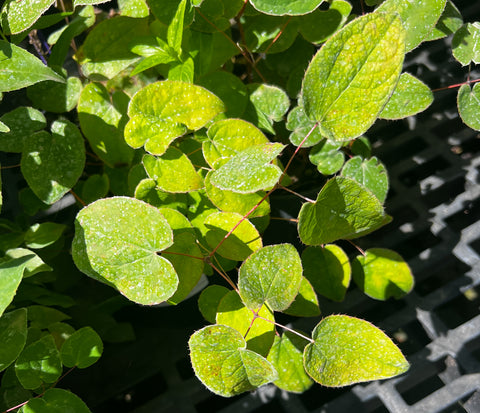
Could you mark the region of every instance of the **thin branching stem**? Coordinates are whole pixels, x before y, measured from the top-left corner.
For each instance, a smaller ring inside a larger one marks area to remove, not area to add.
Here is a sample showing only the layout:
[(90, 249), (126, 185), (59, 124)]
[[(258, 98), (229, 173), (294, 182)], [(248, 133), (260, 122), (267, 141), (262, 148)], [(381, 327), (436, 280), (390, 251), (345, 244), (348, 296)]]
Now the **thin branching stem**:
[(258, 318), (270, 323), (274, 324), (274, 325), (290, 332), (310, 342), (310, 343), (314, 343), (314, 341), (313, 339), (290, 328), (274, 321), (270, 320), (267, 319), (257, 314), (255, 318)]

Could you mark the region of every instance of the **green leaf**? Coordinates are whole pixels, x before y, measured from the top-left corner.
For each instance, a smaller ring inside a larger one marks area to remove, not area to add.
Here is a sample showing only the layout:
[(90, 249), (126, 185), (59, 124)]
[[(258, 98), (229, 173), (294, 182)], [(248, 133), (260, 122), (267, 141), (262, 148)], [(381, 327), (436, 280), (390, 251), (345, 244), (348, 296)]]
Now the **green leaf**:
[(182, 213), (187, 213), (187, 198), (185, 193), (168, 193), (157, 188), (156, 183), (153, 179), (144, 179), (139, 183), (135, 189), (135, 198), (139, 199), (159, 208), (162, 207), (175, 209)]
[(39, 111), (30, 107), (18, 107), (13, 110), (3, 115), (0, 119), (3, 122), (9, 127), (10, 131), (7, 133), (0, 133), (0, 150), (6, 152), (22, 152), (25, 139), (33, 133), (42, 129), (46, 126), (46, 120), (44, 115)]
[(118, 3), (121, 10), (121, 15), (131, 17), (138, 18), (149, 17), (149, 9), (147, 4), (145, 0), (120, 0)]
[(71, 122), (64, 120), (53, 121), (51, 128), (52, 134), (42, 131), (29, 136), (25, 142), (21, 162), (21, 171), (28, 184), (38, 198), (45, 203), (52, 204), (62, 198), (75, 184), (83, 172), (85, 161), (85, 150), (83, 138), (76, 126)]
[(239, 270), (238, 286), (240, 295), (242, 300), (249, 309), (255, 310), (266, 304), (274, 311), (282, 311), (288, 308), (295, 298), (299, 290), (302, 279), (302, 264), (296, 248), (290, 244), (277, 244), (263, 247), (252, 254), (244, 261)]
[[(158, 2), (154, 0), (147, 0), (147, 2), (153, 15), (161, 22), (166, 26), (170, 24), (174, 18), (179, 6), (180, 0), (163, 0), (162, 2)], [(183, 25), (186, 27), (191, 24), (193, 19), (194, 13), (191, 7), (187, 7), (184, 19)]]
[(87, 205), (101, 198), (105, 198), (108, 193), (109, 189), (109, 177), (105, 174), (100, 175), (98, 174), (91, 174), (83, 184), (81, 194), (81, 198)]
[(248, 92), (246, 87), (242, 81), (236, 76), (231, 73), (219, 70), (202, 77), (195, 83), (202, 86), (210, 91), (220, 98), (224, 102), (226, 110), (224, 115), (228, 118), (232, 118), (241, 117), (245, 111), (248, 100)]
[(480, 22), (476, 22), (472, 23), (466, 23), (455, 32), (452, 41), (452, 52), (454, 57), (464, 66), (468, 65), (472, 61), (477, 64), (480, 63)]
[(19, 285), (22, 280), (23, 274), (28, 262), (34, 255), (32, 254), (0, 262), (0, 317), (13, 299)]
[(224, 325), (210, 325), (194, 333), (189, 340), (190, 356), (195, 373), (205, 386), (214, 393), (225, 397), (230, 397), (244, 392), (253, 390), (267, 383), (277, 379), (277, 373), (274, 368), (266, 359), (255, 353), (246, 349), (246, 342), (240, 333), (234, 329)]
[(342, 315), (335, 315), (323, 319), (315, 328), (312, 334), (314, 341), (306, 346), (304, 352), (304, 365), (307, 372), (313, 379), (324, 386), (333, 387), (339, 387), (361, 382), (389, 378), (405, 372), (410, 366), (401, 352), (383, 332), (368, 322), (363, 320)]
[(181, 47), (182, 43), (183, 33), (183, 27), (185, 11), (186, 4), (186, 0), (181, 0), (178, 6), (177, 10), (173, 19), (168, 27), (167, 36), (167, 41), (169, 46), (177, 52), (178, 56), (180, 56), (182, 51)]
[(217, 97), (201, 87), (192, 84), (175, 81), (161, 81), (149, 85), (139, 91), (132, 99), (129, 105), (128, 112), (130, 119), (125, 128), (125, 140), (131, 147), (138, 148), (145, 145), (145, 150), (153, 154), (159, 155), (163, 154), (174, 139), (185, 134), (189, 130), (198, 130), (204, 126), (217, 115), (224, 110), (223, 104)]
[(391, 218), (385, 213), (381, 204), (373, 194), (355, 181), (348, 178), (336, 177), (327, 182), (318, 195), (316, 203), (304, 203), (299, 214), (298, 230), (302, 242), (308, 245), (323, 245), (341, 239), (353, 239), (367, 234), (390, 222)]
[(264, 84), (251, 84), (247, 86), (250, 93), (249, 97), (251, 105), (250, 110), (245, 113), (246, 119), (257, 125), (268, 132), (275, 134), (273, 127), (274, 122), (278, 122), (281, 121), (288, 110), (290, 105), (290, 101), (287, 94), (283, 90), (278, 87)]
[(83, 401), (79, 397), (67, 390), (56, 388), (51, 388), (46, 391), (41, 398), (31, 398), (26, 405), (21, 408), (20, 413), (66, 413), (64, 412), (73, 413), (91, 413), (91, 412)]
[(66, 228), (66, 225), (50, 222), (46, 222), (44, 223), (37, 223), (33, 225), (26, 231), (25, 236), (25, 245), (30, 248), (37, 249), (44, 248), (52, 244), (59, 239), (62, 234)]
[[(95, 12), (93, 6), (87, 6), (79, 9), (79, 10), (70, 22), (60, 30), (51, 34), (48, 39), (48, 43), (53, 45), (50, 55), (48, 59), (49, 66), (53, 67), (56, 66), (62, 67), (68, 55), (72, 41), (95, 23)], [(55, 35), (56, 39), (52, 39)]]
[(27, 335), (27, 312), (25, 308), (18, 308), (20, 309), (3, 314), (0, 318), (0, 341), (2, 345), (0, 348), (0, 371), (5, 370), (9, 365), (15, 361), (25, 346)]
[(399, 15), (403, 24), (406, 33), (405, 42), (406, 52), (410, 51), (416, 47), (431, 33), (445, 8), (446, 0), (419, 0), (412, 2), (408, 0), (386, 0), (378, 7), (376, 11), (381, 12), (385, 12)]
[(185, 61), (172, 64), (168, 72), (167, 78), (172, 81), (181, 81), (187, 83), (193, 83), (194, 77), (194, 60), (189, 56)]
[(74, 262), (80, 270), (91, 277), (113, 286), (129, 299), (140, 304), (151, 305), (160, 303), (171, 297), (177, 289), (178, 278), (171, 263), (158, 254), (173, 244), (173, 233), (167, 222), (158, 209), (136, 199), (123, 197), (115, 197), (96, 201), (80, 211), (75, 222), (75, 235), (72, 246), (72, 251)]
[(462, 15), (455, 5), (453, 4), (451, 0), (447, 0), (445, 8), (442, 14), (435, 27), (432, 31), (424, 40), (428, 41), (440, 39), (455, 33), (462, 25), (463, 23)]
[(32, 328), (41, 330), (46, 329), (53, 324), (69, 319), (70, 317), (64, 313), (56, 309), (49, 307), (38, 305), (34, 305), (27, 307), (28, 312), (27, 316), (30, 323), (30, 327)]
[(187, 298), (190, 293), (200, 280), (204, 269), (204, 264), (202, 252), (196, 241), (197, 241), (196, 233), (187, 218), (177, 211), (169, 208), (161, 208), (160, 211), (163, 214), (173, 231), (173, 245), (164, 251), (165, 256), (172, 264), (179, 279), (178, 289), (173, 296), (169, 298), (168, 302), (172, 304), (177, 304)]
[(267, 360), (270, 361), (278, 373), (278, 379), (273, 383), (278, 387), (284, 390), (295, 393), (302, 393), (309, 389), (312, 385), (313, 381), (306, 373), (303, 364), (303, 352), (308, 341), (295, 334), (287, 331), (280, 336), (276, 336), (274, 343), (268, 355)]
[(269, 142), (263, 133), (259, 129), (249, 122), (239, 119), (224, 119), (214, 123), (208, 128), (207, 135), (210, 140), (205, 140), (202, 145), (203, 155), (208, 164), (213, 168), (216, 162), (220, 158), (229, 158), (252, 146), (256, 145), (265, 144)]
[(259, 206), (249, 215), (249, 218), (264, 216), (270, 214), (270, 205), (267, 199), (266, 199), (261, 202), (265, 195), (265, 192), (261, 191), (253, 193), (245, 194), (236, 193), (232, 191), (222, 190), (212, 185), (210, 181), (212, 173), (210, 170), (205, 179), (205, 187), (206, 193), (211, 202), (220, 210), (224, 212), (234, 212), (243, 216), (247, 214), (260, 202)]
[(195, 169), (188, 157), (178, 149), (170, 146), (164, 154), (159, 157), (148, 155), (144, 155), (142, 162), (148, 175), (151, 179), (155, 180), (157, 187), (166, 192), (175, 193), (185, 193), (203, 188), (203, 182), (200, 176)]
[(52, 271), (52, 268), (48, 265), (44, 263), (44, 261), (33, 252), (27, 249), (21, 248), (16, 248), (5, 251), (5, 256), (0, 259), (0, 262), (23, 257), (27, 256), (29, 257), (26, 263), (24, 271), (23, 278), (27, 278), (41, 272)]
[(301, 17), (300, 20), (299, 30), (303, 37), (308, 41), (315, 44), (320, 44), (324, 42), (332, 35), (340, 29), (347, 21), (352, 9), (351, 4), (343, 0), (332, 0), (328, 10), (315, 10), (314, 12)]
[(27, 88), (27, 95), (32, 102), (34, 106), (50, 112), (59, 113), (69, 112), (76, 107), (83, 86), (81, 80), (76, 77), (70, 77), (66, 79), (66, 83), (60, 83), (49, 81), (38, 83)]
[(299, 23), (298, 19), (287, 16), (271, 16), (263, 14), (256, 14), (258, 15), (248, 16), (243, 26), (245, 34), (245, 40), (248, 51), (259, 53), (270, 53), (268, 54), (279, 53), (288, 50), (292, 45), (297, 37), (299, 29)]
[(19, 89), (44, 81), (49, 80), (57, 82), (64, 83), (65, 79), (54, 71), (42, 63), (42, 61), (23, 49), (0, 39), (0, 92), (5, 92)]
[(320, 133), (331, 141), (347, 141), (362, 135), (374, 122), (393, 92), (399, 78), (404, 56), (404, 40), (405, 32), (400, 19), (396, 14), (372, 13), (358, 18), (333, 35), (323, 46), (311, 61), (303, 81), (303, 96), (305, 112), (310, 119), (319, 123)]
[(317, 170), (322, 174), (327, 175), (331, 175), (339, 171), (343, 166), (345, 159), (344, 153), (340, 150), (341, 144), (337, 142), (332, 142), (325, 139), (314, 146), (310, 152), (309, 157), (310, 162), (317, 166)]
[[(319, 128), (315, 128), (311, 134), (310, 132), (316, 124), (306, 116), (303, 106), (297, 106), (289, 112), (286, 125), (287, 129), (292, 132), (289, 137), (290, 142), (297, 147), (303, 142), (303, 148), (310, 147), (315, 145), (320, 142), (323, 138), (319, 131)], [(304, 142), (303, 141), (309, 132), (310, 134), (308, 138)]]
[(236, 155), (232, 157), (222, 166), (218, 170), (214, 171), (211, 177), (211, 184), (218, 188), (244, 194), (270, 189), (276, 185), (282, 174), (281, 169), (277, 166), (270, 163), (278, 156), (285, 146), (279, 143), (268, 143), (266, 144), (254, 145), (240, 152)]
[(217, 310), (220, 302), (223, 298), (229, 291), (226, 287), (219, 285), (210, 285), (202, 291), (198, 300), (198, 306), (200, 311), (202, 315), (207, 321), (211, 323), (215, 323), (216, 319)]
[(54, 0), (24, 0), (20, 1), (14, 0), (6, 0), (0, 13), (1, 19), (1, 23), (4, 33), (9, 35), (19, 33), (31, 27), (40, 17), (54, 2)]
[(391, 297), (399, 299), (412, 290), (414, 283), (414, 278), (408, 265), (399, 254), (391, 250), (380, 248), (373, 248), (365, 251), (365, 256), (361, 255), (357, 256), (352, 262), (352, 273), (354, 281), (363, 292), (374, 299), (382, 300), (386, 300)]
[(61, 347), (64, 343), (76, 330), (67, 323), (60, 322), (56, 322), (48, 326), (48, 330), (54, 338), (57, 348), (61, 349)]
[(427, 86), (421, 81), (408, 73), (402, 73), (398, 83), (390, 99), (387, 104), (383, 109), (379, 116), (380, 118), (393, 120), (408, 117), (423, 111), (429, 107), (433, 101), (433, 94), (429, 87)]
[(336, 245), (330, 244), (323, 247), (307, 247), (302, 254), (302, 261), (304, 268), (304, 275), (312, 285), (316, 292), (334, 301), (343, 301), (351, 278), (351, 269), (348, 257), (342, 249)]
[(267, 306), (263, 306), (257, 309), (257, 313), (261, 318), (255, 317), (253, 312), (244, 305), (236, 291), (229, 291), (221, 300), (217, 309), (216, 322), (219, 324), (226, 325), (235, 329), (242, 334), (246, 341), (248, 349), (265, 356), (267, 355), (273, 343), (275, 333), (274, 316)]
[(104, 20), (95, 26), (89, 33), (82, 47), (77, 54), (78, 60), (82, 67), (82, 71), (84, 75), (92, 80), (96, 80), (101, 81), (107, 79), (111, 79), (123, 70), (137, 61), (139, 57), (130, 51), (129, 45), (137, 39), (148, 35), (148, 23), (147, 19), (139, 19), (121, 16)]
[(249, 0), (255, 9), (263, 13), (270, 15), (282, 16), (285, 15), (302, 15), (310, 13), (316, 9), (325, 0)]
[(10, 132), (10, 129), (4, 122), (0, 121), (0, 133), (6, 133)]
[(55, 342), (52, 336), (48, 334), (24, 348), (15, 363), (15, 371), (18, 379), (24, 388), (29, 389), (35, 389), (46, 383), (54, 383), (60, 376), (62, 372), (62, 364), (59, 352), (55, 346)]
[(304, 276), (302, 279), (299, 291), (295, 299), (292, 303), (283, 313), (294, 316), (299, 317), (314, 317), (319, 316), (321, 312), (320, 309), (317, 296), (312, 286), (308, 280)]
[(387, 171), (384, 165), (375, 157), (368, 159), (363, 159), (359, 156), (355, 156), (348, 161), (344, 166), (342, 170), (342, 176), (343, 176), (353, 179), (371, 191), (378, 199), (382, 204), (384, 203), (388, 192), (389, 186)]
[(103, 344), (99, 335), (90, 327), (83, 327), (72, 334), (62, 345), (60, 355), (61, 355), (62, 363), (67, 367), (77, 367), (81, 369), (86, 368), (96, 363), (101, 356), (103, 351)]
[(110, 1), (108, 0), (73, 0), (73, 7), (76, 8), (77, 6), (84, 5), (94, 5), (104, 3)]
[(262, 247), (262, 240), (260, 235), (252, 223), (246, 219), (241, 222), (224, 242), (222, 242), (225, 236), (244, 218), (240, 214), (225, 212), (217, 212), (207, 216), (203, 224), (209, 230), (206, 234), (206, 239), (211, 248), (216, 248), (221, 241), (222, 243), (217, 251), (219, 255), (231, 260), (240, 261), (244, 260), (253, 252)]
[(480, 86), (477, 82), (472, 88), (467, 84), (462, 85), (458, 92), (457, 99), (457, 103), (459, 114), (462, 120), (466, 125), (475, 130), (480, 131), (480, 120), (478, 114), (480, 111)]
[(130, 164), (134, 154), (134, 150), (127, 145), (123, 137), (123, 128), (127, 120), (126, 114), (129, 98), (124, 92), (117, 91), (110, 95), (102, 84), (98, 83), (89, 83), (82, 91), (78, 105), (78, 114), (81, 128), (90, 145), (97, 156), (108, 165), (113, 167), (118, 164)]

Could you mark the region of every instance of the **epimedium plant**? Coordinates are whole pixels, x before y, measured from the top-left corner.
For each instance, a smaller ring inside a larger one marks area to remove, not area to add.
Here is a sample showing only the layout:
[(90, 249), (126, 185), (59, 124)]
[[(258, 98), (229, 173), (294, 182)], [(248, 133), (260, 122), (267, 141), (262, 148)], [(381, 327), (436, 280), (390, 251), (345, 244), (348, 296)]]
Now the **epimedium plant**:
[[(102, 355), (102, 338), (89, 325), (77, 329), (64, 322), (77, 297), (61, 295), (50, 289), (63, 275), (55, 270), (56, 257), (70, 255), (61, 245), (74, 232), (70, 253), (77, 268), (93, 279), (117, 290), (131, 302), (149, 306), (166, 302), (176, 306), (192, 293), (204, 274), (222, 276), (224, 284), (211, 284), (199, 294), (199, 310), (210, 324), (192, 334), (188, 344), (194, 373), (210, 391), (228, 398), (271, 382), (286, 391), (303, 392), (315, 382), (333, 387), (396, 376), (410, 367), (400, 350), (381, 330), (364, 320), (344, 315), (330, 315), (322, 319), (310, 334), (277, 323), (275, 312), (303, 318), (320, 315), (318, 295), (342, 302), (352, 279), (372, 299), (400, 298), (413, 288), (413, 277), (407, 264), (398, 253), (377, 246), (350, 258), (337, 241), (350, 241), (368, 234), (391, 222), (384, 206), (388, 190), (387, 168), (372, 154), (365, 134), (377, 119), (399, 120), (425, 110), (433, 100), (433, 93), (419, 78), (402, 71), (405, 55), (422, 43), (453, 34), (453, 55), (463, 66), (478, 62), (478, 23), (463, 24), (460, 12), (450, 0), (348, 2), (343, 0), (119, 0), (108, 14), (94, 7), (96, 0), (76, 0), (51, 8), (55, 0), (7, 0), (1, 10), (0, 91), (7, 102), (16, 90), (25, 91), (22, 102), (0, 117), (0, 151), (20, 154), (20, 171), (27, 185), (19, 194), (22, 211), (17, 218), (1, 220), (0, 335), (4, 344), (0, 353), (0, 369), (4, 371), (1, 386), (3, 409), (26, 412), (61, 411), (66, 404), (75, 412), (90, 411), (75, 394), (56, 387), (64, 368), (86, 368)], [(262, 235), (270, 221), (272, 193), (283, 190), (304, 201), (296, 220), (301, 249), (283, 239), (272, 245), (263, 245)], [(467, 82), (459, 88), (458, 111), (466, 124), (478, 130), (478, 90)], [(37, 212), (61, 201), (69, 192), (75, 197), (79, 211), (74, 222), (47, 222)], [(313, 200), (295, 190), (304, 179), (305, 163), (295, 166), (300, 156), (315, 166), (321, 186)]]

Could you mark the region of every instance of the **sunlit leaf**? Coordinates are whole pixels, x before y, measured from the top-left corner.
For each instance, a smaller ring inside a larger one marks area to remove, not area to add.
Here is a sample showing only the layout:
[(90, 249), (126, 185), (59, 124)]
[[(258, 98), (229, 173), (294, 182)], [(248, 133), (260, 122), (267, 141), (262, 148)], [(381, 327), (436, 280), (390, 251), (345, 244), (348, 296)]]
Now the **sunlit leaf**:
[(355, 282), (361, 290), (371, 297), (380, 300), (386, 300), (391, 297), (399, 299), (412, 290), (414, 281), (411, 271), (408, 265), (399, 254), (391, 250), (380, 248), (373, 248), (365, 251), (365, 256), (361, 255), (357, 256), (352, 262), (352, 274)]
[(94, 364), (101, 357), (103, 350), (103, 344), (99, 335), (90, 327), (83, 327), (72, 334), (63, 344), (61, 348), (61, 354), (62, 363), (67, 367), (77, 367), (81, 369), (86, 368)]
[(366, 321), (359, 319), (342, 315), (336, 315), (325, 318), (317, 325), (312, 334), (314, 342), (307, 345), (304, 351), (304, 365), (307, 372), (313, 379), (324, 386), (333, 387), (339, 387), (361, 382), (389, 378), (405, 372), (410, 367), (402, 353), (382, 331)]
[(358, 18), (333, 35), (323, 46), (311, 61), (304, 78), (303, 87), (303, 96), (305, 112), (310, 119), (319, 123), (320, 132), (331, 141), (347, 141), (362, 135), (374, 122), (388, 100), (398, 81), (404, 58), (404, 39), (405, 33), (400, 19), (396, 14), (373, 13)]
[(457, 99), (458, 110), (462, 120), (465, 124), (473, 129), (480, 131), (480, 118), (477, 116), (480, 111), (480, 86), (477, 82), (472, 88), (466, 84), (461, 86), (458, 92)]
[(14, 34), (19, 33), (27, 29), (35, 23), (40, 17), (54, 2), (54, 0), (35, 0), (37, 1), (25, 0), (20, 1), (16, 0), (6, 0), (0, 12), (1, 22), (4, 34)]
[(277, 379), (277, 373), (274, 368), (267, 360), (256, 353), (246, 349), (246, 342), (240, 333), (231, 327), (220, 325), (211, 325), (203, 328), (192, 335), (189, 341), (190, 355), (193, 367), (197, 376), (208, 389), (217, 394), (226, 397), (230, 397), (248, 391), (253, 390), (267, 383)]

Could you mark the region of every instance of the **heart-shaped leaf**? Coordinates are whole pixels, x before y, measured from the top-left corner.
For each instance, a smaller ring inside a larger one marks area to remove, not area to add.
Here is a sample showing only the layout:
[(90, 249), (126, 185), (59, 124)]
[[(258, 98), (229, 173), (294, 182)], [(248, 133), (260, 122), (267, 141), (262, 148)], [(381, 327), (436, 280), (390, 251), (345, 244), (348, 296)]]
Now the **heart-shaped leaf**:
[(340, 150), (341, 144), (324, 139), (312, 148), (309, 155), (309, 160), (315, 165), (316, 165), (319, 172), (325, 175), (330, 175), (339, 171), (343, 166), (345, 159), (344, 153)]
[[(293, 145), (298, 146), (303, 143), (302, 147), (304, 148), (313, 146), (320, 142), (323, 138), (323, 137), (320, 133), (318, 128), (316, 128), (310, 133), (313, 128), (315, 126), (315, 122), (310, 120), (306, 115), (303, 106), (297, 106), (289, 112), (286, 125), (286, 128), (292, 132), (288, 138)], [(310, 134), (308, 138), (303, 142), (303, 141), (307, 135), (309, 132)]]
[(303, 96), (305, 112), (310, 119), (319, 123), (320, 131), (328, 140), (347, 141), (362, 135), (373, 123), (385, 105), (396, 86), (403, 63), (405, 33), (400, 18), (395, 14), (373, 13), (358, 18), (329, 38), (310, 63), (303, 81)]
[(453, 56), (464, 66), (468, 65), (470, 62), (479, 63), (480, 61), (480, 25), (479, 21), (474, 23), (467, 23), (457, 30), (452, 40), (452, 48)]
[(158, 304), (170, 298), (177, 289), (178, 278), (172, 264), (159, 254), (173, 244), (173, 233), (166, 220), (157, 208), (136, 199), (123, 197), (115, 197), (99, 200), (82, 209), (77, 216), (75, 224), (75, 235), (72, 246), (73, 259), (80, 270), (89, 276), (113, 286), (131, 300), (144, 305)]
[(40, 200), (47, 204), (53, 204), (64, 196), (76, 183), (83, 171), (85, 163), (85, 149), (83, 137), (76, 126), (71, 122), (64, 120), (57, 120), (51, 125), (52, 134), (42, 131), (29, 136), (25, 141), (21, 161), (21, 171), (30, 187)]
[(280, 154), (285, 146), (279, 143), (268, 143), (253, 146), (246, 149), (231, 158), (217, 170), (213, 172), (210, 180), (211, 184), (221, 189), (244, 194), (251, 193), (272, 188), (278, 181), (282, 173), (281, 169), (277, 166), (270, 163), (273, 160)]
[(90, 327), (83, 327), (72, 334), (63, 344), (61, 348), (61, 356), (62, 362), (65, 366), (70, 368), (75, 366), (81, 369), (86, 368), (94, 364), (101, 357), (103, 350), (103, 344), (99, 335)]
[(290, 244), (273, 245), (266, 246), (256, 251), (246, 259), (240, 268), (239, 272), (238, 287), (242, 300), (249, 309), (256, 310), (266, 303), (272, 311), (281, 311), (288, 308), (297, 295), (302, 279), (302, 264), (296, 248)]
[(156, 155), (162, 155), (173, 140), (183, 135), (189, 130), (197, 130), (204, 126), (217, 115), (225, 110), (222, 102), (215, 95), (201, 87), (188, 83), (167, 80), (154, 83), (145, 87), (135, 94), (130, 103), (128, 113), (130, 119), (125, 128), (125, 140), (131, 147), (138, 148), (145, 145), (145, 150)]
[(423, 111), (429, 107), (433, 101), (433, 94), (429, 87), (421, 81), (408, 73), (402, 73), (395, 89), (387, 104), (383, 109), (379, 116), (380, 118), (387, 119), (399, 119), (407, 117)]
[(382, 331), (366, 321), (359, 319), (342, 315), (335, 315), (323, 319), (315, 328), (312, 334), (314, 342), (307, 345), (304, 351), (304, 365), (307, 372), (313, 379), (324, 386), (333, 387), (339, 387), (361, 382), (389, 378), (405, 372), (410, 367), (402, 353)]
[(317, 200), (313, 203), (304, 203), (299, 214), (298, 230), (302, 242), (308, 245), (323, 245), (341, 239), (353, 239), (367, 234), (390, 222), (391, 218), (385, 214), (383, 207), (374, 194), (352, 179), (340, 177), (336, 177), (327, 182), (318, 195)]
[(352, 262), (352, 274), (355, 282), (361, 290), (371, 297), (380, 300), (386, 300), (391, 297), (399, 299), (412, 290), (414, 283), (414, 278), (408, 265), (399, 254), (389, 249), (377, 248), (373, 248), (365, 251), (365, 256), (361, 255), (357, 256)]
[(264, 358), (252, 351), (246, 349), (245, 340), (239, 332), (230, 327), (222, 325), (212, 325), (204, 328), (193, 334), (189, 340), (190, 356), (195, 373), (206, 387), (213, 392), (224, 397), (230, 397), (248, 391), (253, 390), (267, 383), (277, 379), (277, 373), (273, 366)]

